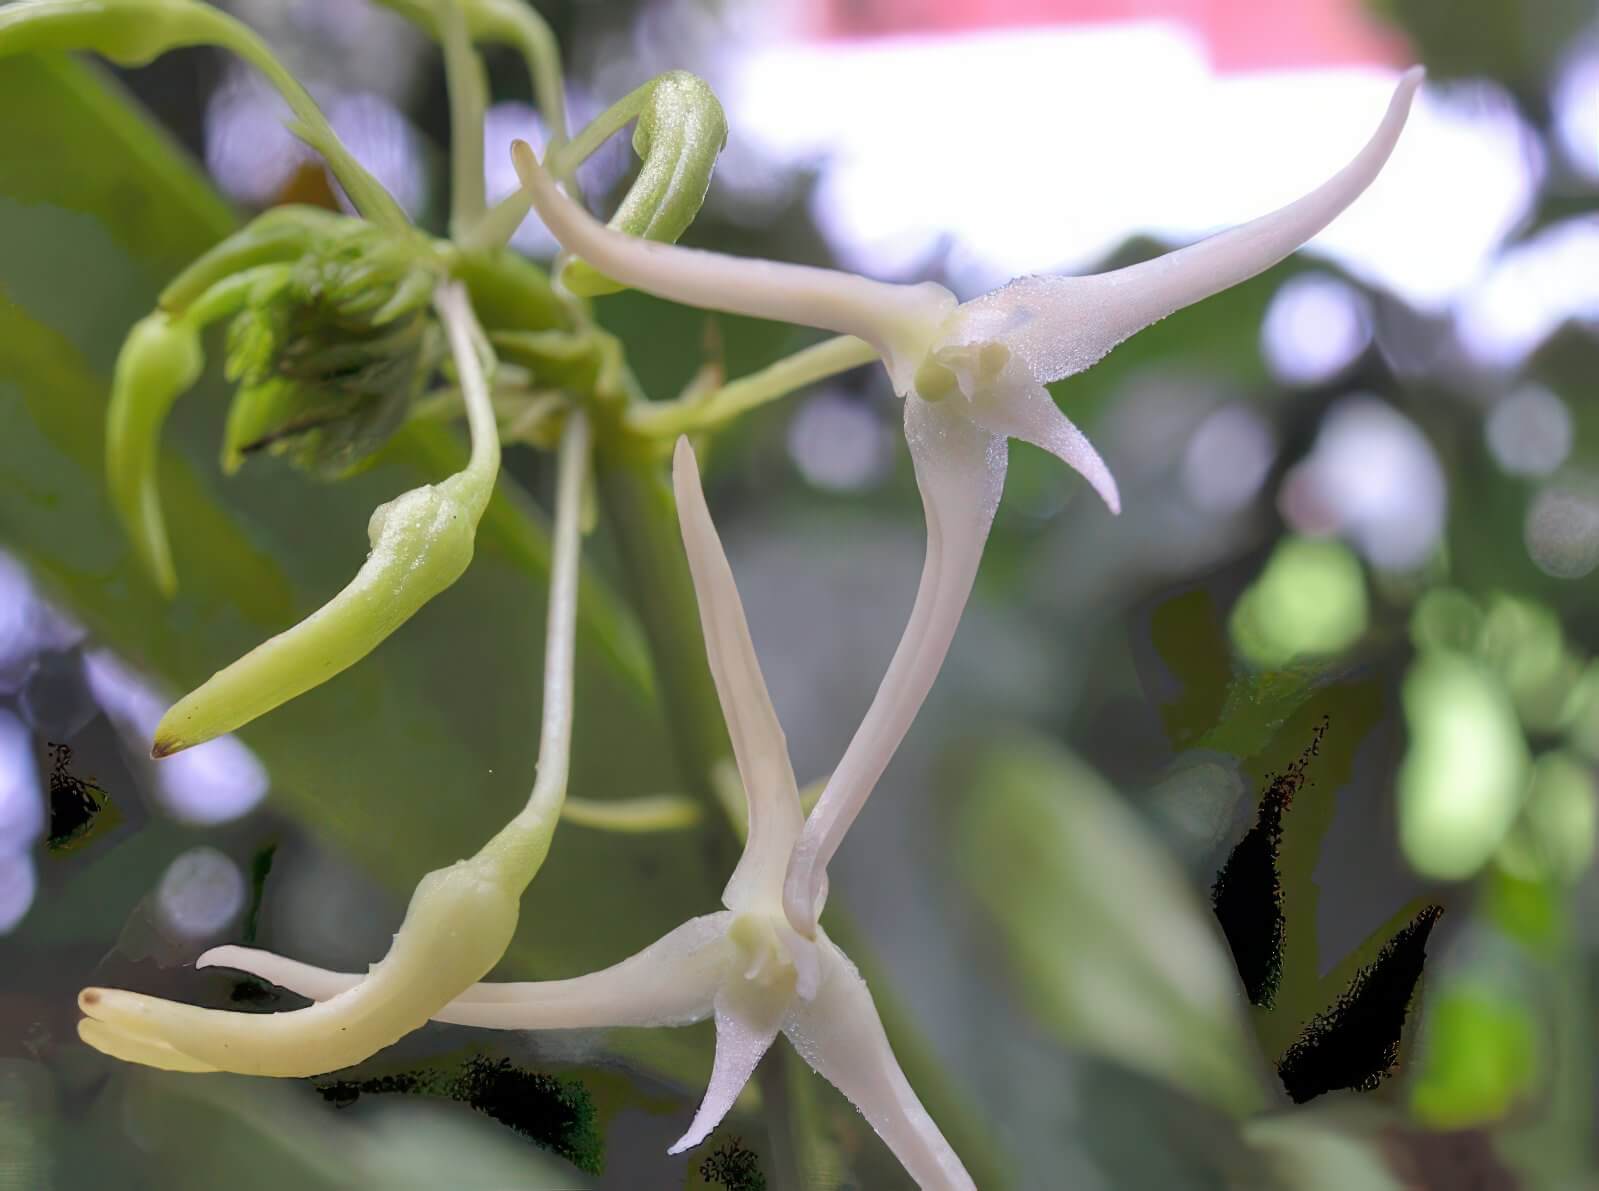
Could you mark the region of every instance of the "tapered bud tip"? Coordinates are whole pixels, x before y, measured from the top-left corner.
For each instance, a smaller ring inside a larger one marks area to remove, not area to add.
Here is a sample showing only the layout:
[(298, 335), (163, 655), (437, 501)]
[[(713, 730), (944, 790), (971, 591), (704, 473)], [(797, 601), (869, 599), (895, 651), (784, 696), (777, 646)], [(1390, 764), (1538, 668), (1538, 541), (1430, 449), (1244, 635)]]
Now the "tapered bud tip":
[(80, 1009), (86, 1012), (100, 1003), (102, 990), (95, 988), (87, 988), (80, 991), (78, 1003)]
[(520, 139), (514, 139), (510, 151), (513, 166), (523, 186), (531, 187), (541, 171), (535, 154), (529, 143)]
[(151, 758), (157, 760), (165, 758), (190, 747), (192, 742), (185, 742), (175, 737), (158, 734), (154, 740), (150, 752)]
[(687, 468), (697, 468), (697, 460), (687, 435), (679, 435), (674, 448), (673, 463), (674, 472)]

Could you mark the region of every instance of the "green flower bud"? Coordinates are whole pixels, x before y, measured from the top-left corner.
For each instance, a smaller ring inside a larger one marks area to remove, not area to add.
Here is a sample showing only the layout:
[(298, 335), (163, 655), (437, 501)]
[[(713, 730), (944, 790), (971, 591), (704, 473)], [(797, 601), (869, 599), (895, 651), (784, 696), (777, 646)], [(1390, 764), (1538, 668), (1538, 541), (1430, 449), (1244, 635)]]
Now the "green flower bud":
[(367, 655), (431, 599), (457, 581), (471, 561), (476, 527), (488, 494), (468, 484), (464, 474), (407, 492), (375, 509), (368, 526), (370, 554), (352, 581), (332, 600), (304, 620), (253, 649), (216, 674), (169, 709), (156, 729), (152, 753), (159, 758), (231, 731), (329, 679)]
[[(704, 81), (686, 71), (672, 71), (657, 77), (616, 105), (621, 112), (633, 108), (638, 113), (632, 144), (642, 163), (639, 173), (608, 225), (614, 229), (655, 242), (673, 243), (682, 235), (702, 207), (716, 160), (727, 139), (727, 123), (720, 103)], [(570, 291), (586, 297), (614, 293), (626, 288), (579, 259), (568, 258), (557, 275)]]
[(339, 234), (314, 244), (289, 270), (262, 278), (232, 322), (228, 332), (227, 375), (240, 385), (229, 415), (222, 452), (223, 470), (233, 473), (249, 454), (264, 449), (287, 456), (295, 465), (326, 475), (342, 475), (364, 462), (401, 424), (443, 357), (442, 341), (427, 305), (440, 276), (412, 240), (391, 237), (358, 221), (345, 220)]

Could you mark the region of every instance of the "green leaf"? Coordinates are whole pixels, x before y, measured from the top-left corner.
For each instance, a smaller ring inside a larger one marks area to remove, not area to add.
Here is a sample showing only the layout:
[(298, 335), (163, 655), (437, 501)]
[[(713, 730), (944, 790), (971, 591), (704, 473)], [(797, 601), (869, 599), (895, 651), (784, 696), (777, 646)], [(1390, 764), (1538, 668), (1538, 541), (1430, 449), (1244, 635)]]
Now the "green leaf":
[(975, 767), (972, 789), (957, 823), (957, 860), (964, 877), (994, 919), (1022, 993), (1041, 1023), (1068, 1045), (1097, 1051), (1239, 1116), (1257, 1111), (1267, 1103), (1255, 1045), (1248, 1029), (1241, 986), (1214, 921), (1169, 856), (1099, 776), (1071, 755), (1043, 741), (1018, 738), (989, 750)]

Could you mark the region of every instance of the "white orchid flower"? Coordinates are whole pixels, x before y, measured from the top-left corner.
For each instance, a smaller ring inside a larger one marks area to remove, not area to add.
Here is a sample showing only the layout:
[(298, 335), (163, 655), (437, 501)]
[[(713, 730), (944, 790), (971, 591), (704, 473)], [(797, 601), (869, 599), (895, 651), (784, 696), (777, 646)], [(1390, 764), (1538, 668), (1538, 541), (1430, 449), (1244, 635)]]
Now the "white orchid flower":
[(523, 141), (513, 144), (513, 162), (535, 209), (563, 247), (619, 282), (686, 305), (795, 323), (857, 336), (878, 352), (904, 405), (905, 429), (929, 523), (923, 575), (908, 626), (872, 704), (796, 844), (783, 898), (789, 922), (802, 936), (812, 936), (827, 865), (919, 709), (944, 659), (971, 587), (1003, 483), (1009, 438), (1023, 439), (1056, 455), (1084, 476), (1114, 513), (1120, 509), (1116, 483), (1095, 449), (1053, 402), (1044, 385), (1085, 370), (1125, 339), (1169, 314), (1258, 274), (1283, 259), (1330, 222), (1370, 185), (1397, 141), (1424, 71), (1416, 67), (1404, 75), (1374, 136), (1349, 164), (1311, 193), (1270, 214), (1147, 262), (1089, 277), (1026, 276), (964, 304), (940, 284), (889, 285), (832, 270), (733, 257), (634, 238), (605, 227), (566, 196)]
[[(490, 1028), (532, 1029), (675, 1026), (715, 1017), (716, 1045), (711, 1082), (690, 1127), (669, 1152), (680, 1153), (706, 1139), (727, 1113), (780, 1030), (808, 1063), (849, 1097), (920, 1186), (934, 1190), (972, 1188), (974, 1183), (911, 1089), (890, 1048), (867, 986), (852, 961), (819, 929), (809, 939), (790, 928), (781, 902), (785, 875), (803, 824), (800, 799), (787, 747), (761, 672), (736, 586), (701, 490), (696, 461), (686, 439), (678, 440), (673, 473), (680, 520), (698, 599), (709, 663), (728, 725), (748, 810), (748, 832), (742, 856), (723, 892), (724, 910), (689, 920), (640, 952), (603, 971), (568, 980), (476, 985), (435, 1015), (436, 1020)], [(239, 969), (329, 1004), (360, 985), (360, 976), (325, 971), (253, 949), (227, 946), (202, 955), (199, 966), (220, 965)]]

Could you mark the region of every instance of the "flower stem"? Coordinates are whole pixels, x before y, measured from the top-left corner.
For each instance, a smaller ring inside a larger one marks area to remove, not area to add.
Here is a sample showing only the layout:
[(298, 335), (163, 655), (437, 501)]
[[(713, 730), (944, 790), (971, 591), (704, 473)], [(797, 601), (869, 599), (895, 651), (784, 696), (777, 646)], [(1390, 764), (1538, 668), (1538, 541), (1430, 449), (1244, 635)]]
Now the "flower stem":
[(707, 393), (677, 400), (637, 405), (627, 410), (624, 423), (629, 433), (656, 438), (668, 438), (713, 428), (743, 413), (780, 398), (817, 381), (877, 359), (877, 352), (861, 339), (840, 335), (799, 351), (768, 366)]
[(548, 605), (537, 776), (525, 808), (484, 848), (484, 853), (498, 852), (525, 886), (537, 872), (547, 854), (566, 794), (570, 765), (574, 694), (574, 649), (581, 536), (581, 510), (590, 461), (589, 419), (579, 410), (568, 416), (560, 445), (555, 502), (555, 530)]
[(452, 238), (460, 241), (482, 218), (486, 210), (485, 193), (483, 120), (487, 104), (487, 89), (481, 61), (473, 49), (464, 13), (458, 5), (447, 5), (442, 9), (439, 24), (445, 65), (451, 124), (451, 203), (450, 226)]

